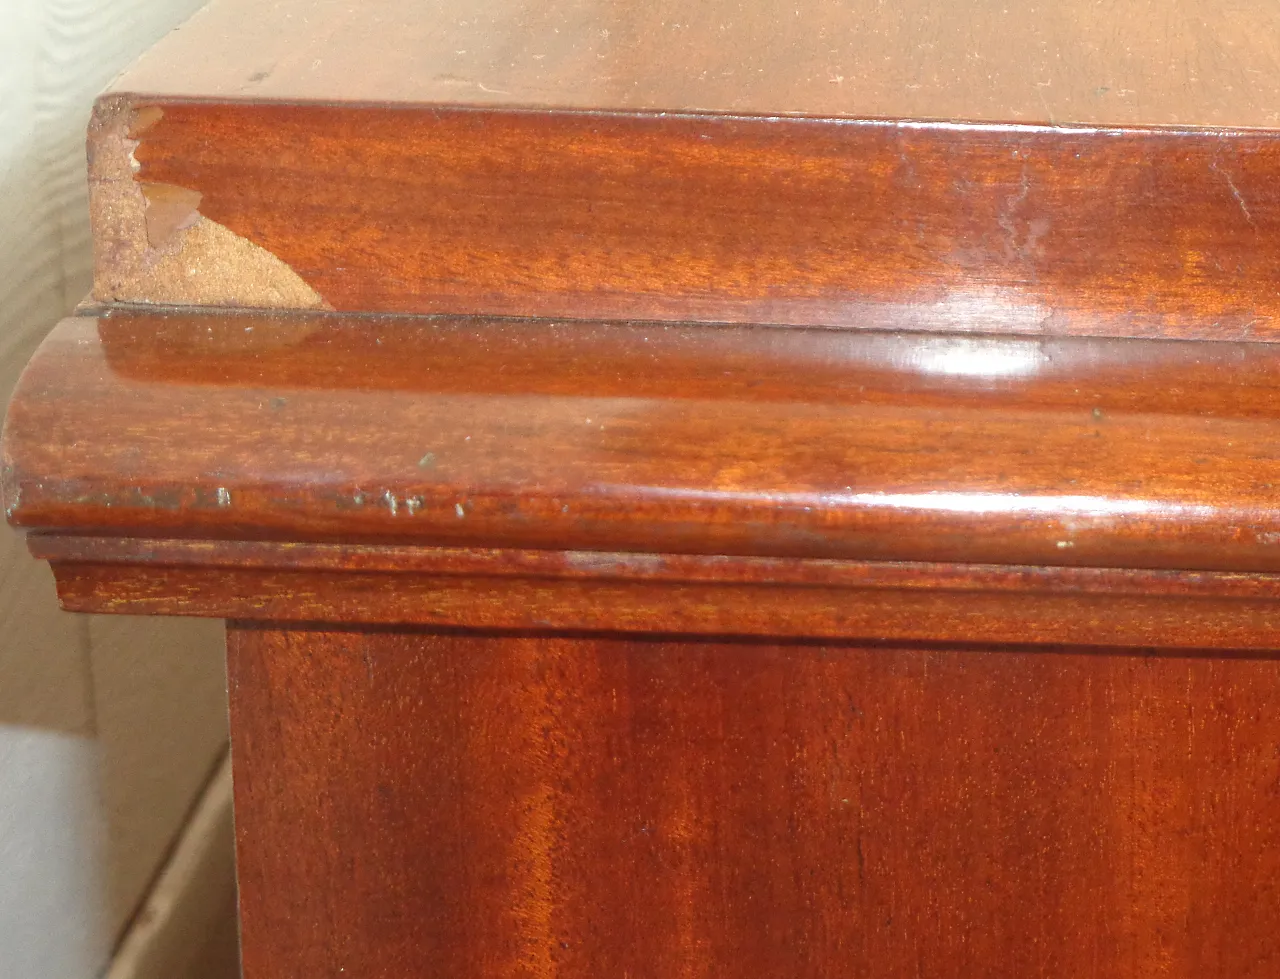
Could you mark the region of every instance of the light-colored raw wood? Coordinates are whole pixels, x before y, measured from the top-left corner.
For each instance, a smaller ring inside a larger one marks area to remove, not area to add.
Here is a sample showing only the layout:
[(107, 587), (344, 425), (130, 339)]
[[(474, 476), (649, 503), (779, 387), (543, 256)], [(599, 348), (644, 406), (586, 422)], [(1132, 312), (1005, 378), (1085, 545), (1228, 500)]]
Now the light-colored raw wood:
[(623, 3), (612, 0), (449, 0), (428, 7), (414, 0), (355, 5), (344, 0), (216, 0), (181, 30), (168, 37), (114, 84), (114, 90), (174, 96), (454, 103), (1081, 123), (1270, 127), (1280, 119), (1280, 7), (1269, 0), (1070, 0), (1030, 5), (1008, 0), (843, 0), (681, 2)]
[(268, 252), (196, 211), (202, 195), (184, 188), (161, 184), (140, 184), (135, 180), (137, 135), (163, 114), (158, 110), (136, 114), (126, 101), (102, 100), (90, 126), (90, 192), (94, 223), (94, 251), (98, 271), (94, 286), (95, 297), (106, 302), (153, 301), (158, 295), (175, 304), (300, 308), (324, 308), (324, 301), (294, 271)]

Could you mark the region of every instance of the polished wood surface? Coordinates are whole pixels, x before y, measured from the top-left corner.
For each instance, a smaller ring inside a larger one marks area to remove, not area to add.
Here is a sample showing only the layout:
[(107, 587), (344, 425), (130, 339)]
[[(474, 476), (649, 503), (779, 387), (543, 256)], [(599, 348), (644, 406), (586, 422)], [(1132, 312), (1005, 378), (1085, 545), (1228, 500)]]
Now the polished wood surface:
[(461, 107), (187, 101), (112, 95), (102, 103), (92, 139), (98, 299), (193, 305), (323, 307), (359, 312), (488, 314), (766, 323), (891, 329), (1271, 340), (1280, 325), (1280, 301), (1271, 285), (1280, 275), (1280, 154), (1273, 133), (934, 125), (907, 120), (881, 122), (653, 113), (538, 112)]
[(305, 975), (504, 977), (841, 976), (1200, 977), (1204, 979), (1268, 979), (1280, 964), (1274, 885), (1280, 866), (1275, 797), (1280, 771), (1273, 707), (1280, 690), (1275, 660), (851, 646), (437, 635), (406, 631), (284, 630), (240, 624), (229, 631), (244, 966), (248, 979)]
[(971, 119), (1116, 126), (1151, 125), (1272, 128), (1280, 121), (1280, 10), (1267, 0), (1178, 0), (1058, 0), (1051, 4), (1022, 4), (999, 0), (866, 0), (762, 2), (727, 0), (623, 2), (609, 0), (440, 0), (426, 9), (414, 0), (386, 0), (357, 6), (341, 0), (214, 0), (181, 29), (163, 40), (113, 83), (112, 91), (182, 98), (464, 104), (560, 108), (687, 111), (922, 119)]
[(1271, 345), (909, 337), (824, 331), (611, 324), (119, 312), (67, 320), (51, 334), (20, 383), (6, 423), (5, 474), (11, 522), (30, 529), (132, 536), (389, 543), (1196, 570), (1273, 571), (1280, 568), (1276, 389), (1280, 356)]
[(337, 2), (217, 0), (123, 75), (99, 104), (90, 140), (98, 300), (246, 307), (330, 308), (358, 312), (530, 315), (1056, 334), (1274, 339), (1278, 327), (1280, 159), (1274, 146), (1280, 100), (1280, 14), (1266, 0), (1022, 4), (797, 0), (793, 3), (630, 4), (592, 0), (445, 2), (425, 14), (409, 0), (355, 7)]
[(245, 979), (306, 977), (1033, 977), (1267, 979), (1278, 974), (1280, 553), (1280, 346), (1280, 203), (1280, 11), (1261, 0), (1020, 4), (801, 0), (793, 4), (485, 0), (434, 4), (216, 0), (99, 100), (89, 134), (96, 298), (53, 331), (20, 382), (3, 434), (5, 513), (53, 569), (69, 610), (227, 617)]
[(1031, 652), (1040, 646), (1159, 647), (1195, 653), (1273, 650), (1280, 625), (1280, 576), (1255, 574), (936, 564), (656, 554), (126, 539), (41, 534), (30, 538), (33, 555), (51, 562), (63, 608), (79, 612), (205, 616), (301, 623), (321, 621), (523, 631), (533, 634), (580, 632), (849, 639), (963, 644), (997, 643)]

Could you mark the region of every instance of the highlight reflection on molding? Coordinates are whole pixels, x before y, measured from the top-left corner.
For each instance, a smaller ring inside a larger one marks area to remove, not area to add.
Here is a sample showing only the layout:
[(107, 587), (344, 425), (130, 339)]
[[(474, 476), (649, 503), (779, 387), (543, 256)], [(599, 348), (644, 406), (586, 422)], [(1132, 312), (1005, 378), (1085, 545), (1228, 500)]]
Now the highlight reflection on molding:
[(842, 508), (865, 507), (948, 513), (992, 514), (1042, 514), (1107, 518), (1144, 515), (1208, 519), (1219, 515), (1219, 509), (1209, 505), (1085, 495), (1026, 495), (1010, 493), (946, 491), (904, 492), (844, 492), (776, 493), (729, 489), (722, 490), (649, 486), (638, 489), (646, 496), (704, 500), (747, 502), (772, 505), (790, 505), (811, 508)]

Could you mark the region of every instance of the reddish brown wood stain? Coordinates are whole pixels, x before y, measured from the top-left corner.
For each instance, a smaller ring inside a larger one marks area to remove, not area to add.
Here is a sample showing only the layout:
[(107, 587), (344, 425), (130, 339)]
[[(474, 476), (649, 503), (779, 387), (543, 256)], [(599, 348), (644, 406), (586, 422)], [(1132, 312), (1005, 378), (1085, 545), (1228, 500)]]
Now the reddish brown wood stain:
[(31, 539), (32, 552), (52, 562), (63, 606), (73, 611), (230, 617), (300, 623), (337, 621), (553, 632), (585, 630), (648, 633), (1018, 644), (1079, 644), (1097, 647), (1158, 647), (1195, 651), (1274, 650), (1280, 623), (1280, 577), (1274, 575), (1064, 568), (1005, 567), (678, 555), (203, 541), (167, 541), (40, 535)]
[(612, 976), (1136, 976), (1272, 977), (1280, 964), (1274, 888), (1280, 869), (1280, 826), (1274, 818), (1280, 772), (1270, 708), (1280, 689), (1274, 661), (807, 646), (304, 631), (232, 628), (231, 675), (245, 968), (248, 979), (289, 975)]
[(1047, 346), (1032, 340), (959, 338), (927, 344), (891, 337), (809, 330), (368, 318), (315, 315), (270, 318), (128, 313), (67, 321), (52, 334), (28, 370), (8, 415), (5, 476), (15, 524), (28, 528), (123, 535), (309, 540), (925, 561), (1263, 571), (1280, 570), (1276, 398), (1280, 362), (1269, 344), (1168, 345), (1150, 341), (1076, 340)]
[(338, 310), (608, 317), (1064, 334), (1268, 339), (1275, 335), (1280, 304), (1272, 285), (1280, 274), (1280, 149), (1270, 133), (1125, 129), (1103, 130), (650, 113), (526, 111), (449, 107), (165, 101), (135, 97), (136, 106), (160, 105), (163, 115), (138, 134), (139, 179), (197, 190), (203, 214), (279, 256)]
[[(672, 979), (1273, 978), (1280, 974), (1280, 513), (1280, 346), (1280, 307), (1280, 144), (1275, 125), (1275, 12), (1265, 2), (1169, 4), (1127, 25), (1089, 0), (1053, 4), (553, 2), (346, 4), (220, 0), (105, 95), (90, 135), (100, 298), (335, 308), (334, 315), (109, 308), (60, 324), (29, 366), (6, 418), (3, 482), (6, 514), (53, 567), (64, 606), (81, 611), (227, 617), (245, 979)], [(1078, 126), (943, 123), (965, 117), (1077, 120)]]

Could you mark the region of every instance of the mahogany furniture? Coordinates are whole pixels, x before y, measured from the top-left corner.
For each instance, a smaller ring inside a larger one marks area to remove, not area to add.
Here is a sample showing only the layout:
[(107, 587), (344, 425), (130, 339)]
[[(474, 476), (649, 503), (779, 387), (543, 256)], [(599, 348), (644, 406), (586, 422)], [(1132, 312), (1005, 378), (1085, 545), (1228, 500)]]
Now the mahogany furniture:
[(249, 979), (296, 977), (1272, 977), (1280, 974), (1280, 361), (1279, 12), (1260, 0), (1099, 13), (1083, 0), (1027, 11), (1012, 4), (516, 2), (365, 5), (217, 0), (123, 75), (97, 105), (89, 142), (96, 267), (95, 295), (51, 333), (22, 378), (5, 422), (3, 485), (8, 517), (54, 569), (63, 606), (76, 610), (227, 618), (244, 975)]

